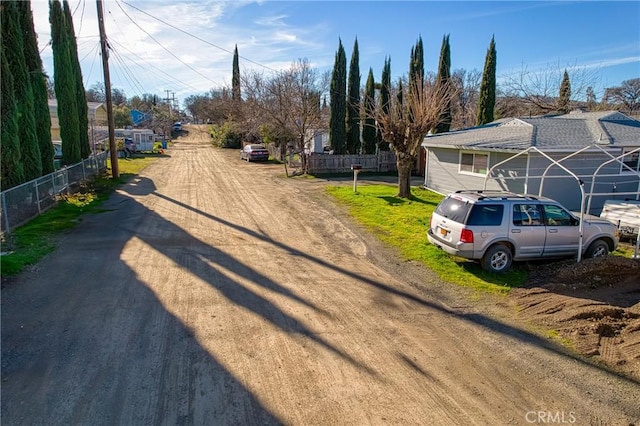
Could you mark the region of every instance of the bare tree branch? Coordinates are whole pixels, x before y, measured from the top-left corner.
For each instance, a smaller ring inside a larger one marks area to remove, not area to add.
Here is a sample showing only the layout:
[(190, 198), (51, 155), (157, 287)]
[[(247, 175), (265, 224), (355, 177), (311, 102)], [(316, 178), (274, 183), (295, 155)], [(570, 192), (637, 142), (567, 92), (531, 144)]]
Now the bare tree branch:
[(288, 70), (280, 71), (268, 80), (263, 74), (255, 72), (245, 74), (242, 80), (244, 92), (247, 97), (245, 104), (245, 114), (249, 116), (260, 117), (266, 122), (279, 129), (279, 133), (295, 135), (294, 145), (302, 160), (303, 172), (307, 172), (307, 160), (306, 145), (313, 136), (313, 131), (327, 129), (327, 118), (322, 112), (320, 103), (322, 94), (326, 92), (329, 82), (327, 73), (321, 74), (305, 59), (300, 59), (292, 64)]
[(556, 111), (558, 97), (565, 69), (570, 77), (572, 101), (580, 100), (586, 97), (587, 87), (595, 87), (598, 79), (598, 69), (580, 67), (576, 65), (562, 66), (557, 63), (548, 65), (544, 70), (531, 71), (525, 65), (520, 72), (502, 77), (501, 90), (503, 96), (509, 98), (520, 98), (523, 103), (528, 106), (531, 114), (542, 114)]
[(418, 156), (421, 144), (428, 131), (438, 125), (447, 102), (455, 94), (450, 82), (443, 84), (435, 84), (429, 81), (420, 82), (410, 81), (393, 88), (388, 109), (382, 108), (367, 112), (376, 119), (384, 140), (389, 142), (396, 155), (398, 172), (398, 197), (411, 198), (410, 183), (411, 172)]

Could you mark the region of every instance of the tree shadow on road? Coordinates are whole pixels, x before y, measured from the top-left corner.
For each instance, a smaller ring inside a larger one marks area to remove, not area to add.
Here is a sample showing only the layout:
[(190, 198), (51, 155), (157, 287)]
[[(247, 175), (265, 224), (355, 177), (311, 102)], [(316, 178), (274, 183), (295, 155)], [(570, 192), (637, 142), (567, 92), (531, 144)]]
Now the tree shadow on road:
[[(269, 300), (253, 292), (212, 265), (216, 265), (268, 290), (286, 297), (323, 315), (328, 315), (326, 311), (312, 304), (298, 295), (219, 249), (203, 242), (175, 224), (166, 220), (156, 213), (136, 202), (137, 208), (147, 210), (144, 214), (147, 225), (144, 229), (156, 230), (161, 228), (163, 237), (132, 228), (128, 231), (164, 255), (170, 261), (186, 269), (213, 287), (230, 301), (255, 313), (285, 332), (306, 337), (345, 360), (355, 367), (371, 375), (378, 375), (375, 371), (355, 359), (340, 349), (332, 345), (292, 316), (284, 312)], [(137, 196), (151, 194), (191, 210), (197, 210), (156, 192), (152, 181), (140, 177), (134, 184), (123, 187), (122, 191)], [(197, 212), (211, 219), (215, 217), (201, 211)], [(261, 235), (262, 240), (267, 238)], [(254, 234), (259, 234), (246, 230)]]
[[(350, 277), (364, 284), (394, 295), (406, 300), (414, 302), (426, 308), (438, 311), (464, 321), (472, 323), (496, 333), (502, 334), (560, 355), (577, 361), (592, 368), (607, 371), (617, 376), (616, 372), (606, 370), (606, 368), (576, 355), (567, 349), (552, 341), (525, 330), (482, 314), (465, 312), (450, 308), (444, 305), (427, 300), (418, 295), (404, 291), (382, 282), (360, 275), (342, 267), (300, 251), (282, 242), (277, 241), (266, 235), (215, 216), (157, 192), (151, 192), (151, 194), (201, 215), (213, 221), (269, 244), (292, 255), (304, 258), (316, 264), (339, 273), (345, 276)], [(635, 384), (640, 384), (636, 379), (628, 377), (621, 378)], [(246, 268), (243, 264), (240, 268)]]
[[(287, 334), (304, 337), (363, 373), (383, 381), (376, 369), (339, 348), (269, 300), (245, 287), (236, 276), (322, 315), (330, 315), (320, 307), (217, 248), (200, 240), (186, 230), (168, 221), (153, 209), (137, 201), (136, 197), (155, 197), (197, 214), (219, 225), (239, 232), (269, 246), (300, 257), (365, 285), (450, 316), (578, 361), (592, 368), (597, 368), (537, 335), (481, 314), (462, 312), (421, 297), (420, 291), (407, 292), (298, 250), (267, 235), (215, 216), (157, 192), (152, 180), (143, 178), (126, 185), (104, 205), (105, 212), (88, 218), (65, 238), (62, 248), (41, 263), (38, 271), (27, 273), (18, 284), (2, 291), (2, 418), (6, 424), (246, 424), (279, 424), (284, 421), (229, 366), (228, 361), (203, 347), (185, 320), (172, 313), (148, 283), (143, 282), (129, 264), (137, 259), (123, 259), (126, 244), (137, 237), (176, 265), (187, 270), (228, 300)], [(424, 376), (425, 371), (405, 356), (401, 360)], [(154, 285), (175, 285), (167, 275), (165, 281)]]
[[(148, 284), (140, 280), (122, 257), (125, 246), (149, 218), (160, 226), (168, 226), (162, 219), (127, 195), (115, 195), (107, 203), (105, 213), (90, 216), (67, 236), (59, 250), (39, 264), (40, 271), (25, 272), (17, 284), (2, 292), (2, 421), (7, 424), (83, 424), (102, 425), (125, 424), (282, 424), (282, 420), (231, 372), (225, 363), (200, 345), (193, 330), (181, 319), (170, 312)], [(239, 293), (253, 301), (250, 295)]]

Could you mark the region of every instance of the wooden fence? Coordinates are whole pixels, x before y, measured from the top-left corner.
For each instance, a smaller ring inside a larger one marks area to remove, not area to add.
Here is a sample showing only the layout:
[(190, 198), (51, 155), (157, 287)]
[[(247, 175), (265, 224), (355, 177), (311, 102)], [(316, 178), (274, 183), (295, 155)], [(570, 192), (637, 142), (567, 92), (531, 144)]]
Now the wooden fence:
[(351, 165), (358, 164), (362, 166), (362, 171), (379, 172), (387, 172), (396, 170), (396, 161), (395, 154), (390, 151), (381, 151), (377, 154), (365, 155), (341, 155), (319, 154), (313, 154), (309, 156), (309, 168), (308, 172), (311, 174), (334, 173), (340, 173), (351, 172)]

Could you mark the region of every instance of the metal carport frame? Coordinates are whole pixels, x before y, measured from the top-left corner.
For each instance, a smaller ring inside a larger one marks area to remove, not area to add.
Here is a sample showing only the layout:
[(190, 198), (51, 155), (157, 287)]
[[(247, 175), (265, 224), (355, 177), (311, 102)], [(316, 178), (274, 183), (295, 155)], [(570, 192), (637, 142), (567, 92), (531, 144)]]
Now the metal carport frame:
[[(630, 154), (640, 151), (640, 147), (615, 157), (596, 143), (585, 147), (558, 160), (555, 160), (545, 153), (536, 147), (530, 147), (490, 167), (484, 180), (483, 190), (486, 190), (487, 181), (490, 177), (495, 180), (500, 179), (525, 179), (525, 193), (527, 193), (527, 180), (530, 178), (541, 178), (540, 187), (538, 193), (539, 197), (543, 195), (544, 181), (548, 172), (553, 166), (557, 166), (566, 172), (578, 182), (581, 193), (581, 199), (579, 237), (579, 248), (576, 262), (580, 262), (582, 255), (583, 229), (585, 205), (585, 196), (584, 183), (578, 176), (565, 166), (561, 164), (561, 162), (578, 154), (586, 151), (590, 149), (596, 148), (612, 158), (599, 166), (594, 174), (589, 194), (589, 206), (594, 195), (616, 195), (627, 194), (640, 196), (640, 173), (632, 169), (623, 162), (621, 159)], [(617, 193), (613, 192), (593, 193), (593, 189), (596, 176), (603, 166), (614, 161), (620, 162), (624, 167), (635, 173), (639, 181), (639, 191), (636, 193)], [(549, 160), (551, 163), (546, 169), (542, 176), (529, 176), (529, 161), (527, 160), (526, 176), (522, 177), (491, 177), (492, 173), (495, 168), (508, 162), (524, 154), (528, 154), (533, 151), (537, 153)], [(638, 244), (640, 244), (640, 234), (639, 236), (635, 251), (634, 257), (637, 257), (638, 251)]]

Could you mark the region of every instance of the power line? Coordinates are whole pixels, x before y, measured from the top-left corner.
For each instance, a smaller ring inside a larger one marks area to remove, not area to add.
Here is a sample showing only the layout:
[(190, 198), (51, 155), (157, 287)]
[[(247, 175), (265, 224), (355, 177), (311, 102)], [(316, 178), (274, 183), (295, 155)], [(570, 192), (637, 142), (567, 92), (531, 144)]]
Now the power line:
[[(183, 33), (204, 43), (228, 53), (233, 55), (234, 52), (214, 44), (197, 36), (192, 34), (173, 25), (144, 11), (135, 6), (132, 5), (123, 0), (122, 3), (123, 3), (132, 8), (137, 10), (142, 13), (162, 23)], [(274, 72), (278, 71), (274, 69), (245, 57), (239, 55), (239, 57), (249, 62)]]
[(88, 87), (89, 81), (89, 79), (92, 74), (93, 67), (95, 63), (95, 61), (98, 55), (98, 48), (96, 48), (95, 51), (93, 60), (88, 74), (86, 77), (87, 81), (85, 83), (85, 87)]
[[(145, 71), (152, 71), (153, 73), (158, 72), (163, 74), (171, 80), (164, 80), (165, 83), (170, 81), (175, 82), (187, 88), (191, 89), (195, 91), (199, 91), (199, 89), (192, 86), (177, 79), (160, 68), (147, 61), (143, 58), (136, 56), (137, 59), (141, 60), (149, 66), (146, 68), (139, 64), (134, 60), (133, 63)], [(130, 53), (130, 54), (135, 55), (135, 54), (125, 46), (121, 44), (115, 40), (111, 40), (114, 44)]]
[(79, 62), (82, 63), (86, 57), (90, 55), (90, 54), (98, 49), (100, 45), (99, 42), (95, 45), (95, 47), (89, 50), (83, 57), (79, 59)]
[(52, 44), (52, 42), (50, 39), (41, 50), (40, 49), (39, 55), (43, 55), (42, 54), (46, 48)]
[(150, 34), (134, 21), (122, 7), (118, 1), (116, 0), (116, 2), (122, 11), (131, 21), (135, 25), (149, 37), (173, 57), (181, 63), (202, 77), (216, 85), (220, 84), (212, 80), (207, 76), (203, 74), (188, 64), (183, 61), (163, 45)]
[(83, 20), (85, 11), (85, 7), (86, 3), (85, 0), (80, 0), (78, 4), (74, 10), (73, 9), (72, 15), (74, 15), (80, 4), (81, 3), (82, 4), (82, 8), (80, 20), (80, 25), (78, 31), (78, 35), (81, 33), (83, 24)]
[[(160, 79), (164, 84), (170, 81), (176, 82), (183, 87), (191, 89), (198, 92), (200, 89), (191, 86), (182, 82), (143, 58), (129, 49), (124, 44), (120, 44), (115, 38), (110, 40), (113, 45), (130, 53), (134, 59), (130, 59), (130, 61), (146, 73), (152, 72), (156, 70), (167, 76), (170, 80)], [(112, 12), (108, 10), (108, 13), (112, 20), (115, 26), (117, 34), (123, 37), (122, 38), (126, 40), (126, 36), (122, 32), (119, 24)], [(139, 64), (136, 60), (141, 60), (148, 65), (146, 68)], [(153, 73), (157, 76), (159, 74)]]
[[(139, 89), (140, 89), (139, 94), (142, 95), (145, 91), (140, 82), (136, 78), (134, 73), (132, 73), (119, 53), (112, 46), (111, 50), (114, 54), (115, 59), (119, 62), (125, 73), (125, 78), (130, 84), (133, 89), (136, 84)], [(135, 85), (131, 81), (132, 79)]]

